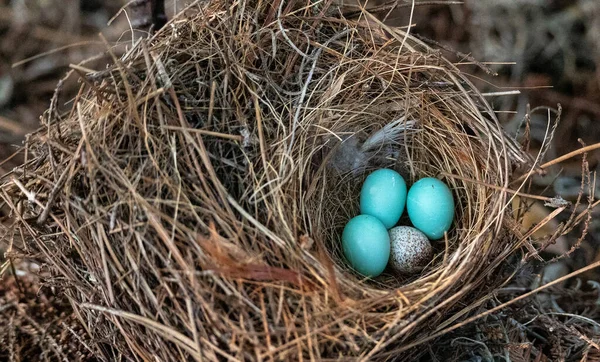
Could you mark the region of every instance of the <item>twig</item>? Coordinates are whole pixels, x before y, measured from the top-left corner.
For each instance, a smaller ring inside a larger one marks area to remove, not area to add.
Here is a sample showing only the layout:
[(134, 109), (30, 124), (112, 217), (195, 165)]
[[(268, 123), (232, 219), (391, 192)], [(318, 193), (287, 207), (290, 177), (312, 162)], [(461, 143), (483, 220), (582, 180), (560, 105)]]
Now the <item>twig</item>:
[[(555, 159), (545, 163), (540, 166), (539, 169), (545, 169), (549, 167), (562, 162), (571, 158), (600, 148), (600, 143), (596, 143), (579, 149), (568, 153)], [(529, 173), (526, 173), (513, 181), (512, 183), (517, 183), (522, 181), (526, 179), (529, 175)]]
[(171, 130), (177, 130), (181, 131), (184, 130), (188, 132), (201, 134), (211, 136), (238, 141), (243, 141), (244, 137), (241, 135), (234, 135), (217, 132), (210, 131), (203, 129), (187, 128), (179, 126), (163, 126), (163, 128)]
[(557, 198), (543, 196), (539, 195), (529, 194), (517, 191), (504, 187), (498, 186), (480, 181), (445, 172), (440, 172), (440, 175), (472, 183), (490, 188), (499, 191), (505, 192), (525, 198), (534, 199), (546, 202), (553, 205), (557, 202)]

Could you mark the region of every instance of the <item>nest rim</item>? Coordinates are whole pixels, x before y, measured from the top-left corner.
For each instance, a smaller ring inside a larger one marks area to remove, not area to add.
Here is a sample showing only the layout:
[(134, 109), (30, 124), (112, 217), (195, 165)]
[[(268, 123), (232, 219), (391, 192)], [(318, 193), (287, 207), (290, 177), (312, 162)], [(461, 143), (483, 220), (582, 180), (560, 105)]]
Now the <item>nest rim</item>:
[[(193, 21), (181, 15), (146, 43), (142, 42), (112, 68), (89, 77), (99, 86), (83, 86), (70, 115), (51, 110), (45, 114), (45, 128), (32, 136), (27, 146), (34, 158), (20, 174), (4, 183), (4, 199), (20, 217), (38, 218), (46, 212), (47, 222), (26, 227), (33, 254), (68, 281), (63, 286), (84, 324), (98, 323), (94, 337), (105, 340), (108, 335), (119, 353), (145, 355), (143, 349), (171, 357), (162, 347), (173, 344), (195, 358), (213, 342), (196, 327), (184, 327), (188, 312), (200, 320), (199, 311), (185, 304), (204, 299), (208, 290), (220, 301), (239, 294), (244, 313), (254, 313), (255, 327), (277, 322), (278, 309), (255, 295), (245, 296), (253, 286), (268, 294), (278, 290), (295, 300), (310, 304), (313, 314), (286, 323), (289, 328), (322, 348), (318, 353), (330, 354), (324, 338), (300, 326), (309, 319), (317, 331), (337, 319), (359, 318), (364, 325), (351, 332), (335, 327), (332, 335), (352, 334), (351, 342), (333, 344), (347, 353), (382, 359), (407, 348), (394, 342), (417, 343), (427, 328), (420, 323), (452, 310), (449, 320), (464, 312), (455, 307), (483, 282), (474, 270), (489, 274), (499, 266), (506, 251), (518, 245), (518, 239), (503, 223), (508, 212), (509, 194), (501, 188), (508, 186), (514, 165), (526, 162), (526, 157), (504, 133), (489, 104), (459, 69), (422, 42), (399, 29), (373, 32), (369, 23), (337, 19), (326, 13), (317, 22), (311, 6), (283, 9), (262, 4), (263, 24), (258, 25), (249, 1), (244, 9), (231, 9), (217, 1), (206, 5)], [(442, 177), (453, 191), (458, 212), (449, 237), (435, 246), (436, 257), (421, 275), (406, 278), (390, 275), (367, 281), (350, 271), (341, 254), (339, 239), (341, 221), (356, 213), (357, 189), (372, 166), (368, 166), (348, 184), (324, 163), (337, 135), (349, 134), (364, 137), (390, 123), (391, 117), (417, 120), (420, 128), (404, 141), (406, 162), (391, 166), (406, 176), (409, 185), (421, 177)], [(308, 37), (313, 53), (299, 50), (304, 33), (292, 39), (285, 31), (274, 37), (277, 28), (310, 22), (327, 26)], [(268, 64), (283, 73), (292, 65), (305, 80), (282, 91), (282, 82), (268, 83), (278, 73), (269, 67), (262, 73), (256, 64)], [(208, 36), (207, 29), (227, 35), (229, 25), (245, 23), (251, 28), (254, 42)], [(235, 320), (221, 301), (206, 322), (220, 336), (225, 326)], [(289, 353), (293, 337), (272, 347), (269, 332), (259, 337), (270, 347), (259, 354)], [(188, 82), (199, 71), (190, 58), (207, 65), (202, 81)], [(150, 323), (152, 314), (171, 332), (180, 334), (172, 338)], [(217, 66), (220, 54), (236, 60), (244, 66)], [(160, 293), (176, 311), (171, 316), (157, 302)], [(438, 91), (423, 84), (444, 82), (449, 90)], [(378, 343), (353, 341), (365, 333)], [(37, 195), (28, 205), (22, 189)], [(412, 77), (421, 81), (416, 91), (409, 86)], [(355, 205), (343, 214), (339, 208), (345, 203)], [(199, 54), (184, 52), (192, 42)], [(143, 91), (132, 92), (129, 82), (136, 83)], [(221, 92), (218, 87), (227, 81), (231, 90)], [(242, 89), (243, 103), (231, 96)], [(46, 149), (49, 139), (54, 141), (52, 156)], [(297, 354), (318, 352), (306, 346)], [(354, 46), (357, 53), (345, 54), (343, 50)], [(48, 237), (58, 233), (60, 237), (47, 244)], [(240, 346), (252, 345), (240, 336)], [(174, 290), (185, 294), (184, 303)], [(116, 341), (121, 332), (127, 341)], [(241, 68), (254, 70), (241, 75)], [(200, 100), (195, 105), (192, 90)], [(214, 59), (206, 58), (212, 48)]]

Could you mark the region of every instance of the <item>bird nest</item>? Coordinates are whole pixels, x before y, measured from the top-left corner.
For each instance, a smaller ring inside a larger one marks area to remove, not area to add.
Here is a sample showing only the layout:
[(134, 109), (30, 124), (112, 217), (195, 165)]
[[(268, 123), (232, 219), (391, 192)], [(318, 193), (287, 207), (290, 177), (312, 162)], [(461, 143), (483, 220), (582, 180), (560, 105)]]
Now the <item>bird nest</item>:
[[(55, 101), (43, 117), (43, 128), (27, 139), (27, 162), (5, 178), (1, 193), (14, 221), (7, 236), (30, 258), (50, 268), (53, 286), (68, 297), (103, 357), (153, 360), (286, 359), (356, 357), (378, 360), (421, 353), (412, 347), (466, 315), (501, 282), (497, 273), (506, 256), (519, 247), (520, 238), (506, 225), (508, 196), (505, 190), (516, 166), (528, 160), (505, 135), (488, 103), (455, 66), (425, 44), (400, 29), (388, 27), (366, 14), (347, 20), (334, 5), (303, 1), (247, 1), (194, 3), (149, 40), (140, 41), (106, 70), (88, 73), (69, 113), (57, 112)], [(427, 176), (442, 178), (451, 188), (457, 206), (455, 223), (444, 239), (434, 243), (434, 258), (418, 275), (400, 275), (389, 272), (370, 280), (354, 273), (342, 256), (340, 236), (345, 223), (359, 212), (357, 195), (368, 172), (381, 167), (395, 168), (410, 183)]]

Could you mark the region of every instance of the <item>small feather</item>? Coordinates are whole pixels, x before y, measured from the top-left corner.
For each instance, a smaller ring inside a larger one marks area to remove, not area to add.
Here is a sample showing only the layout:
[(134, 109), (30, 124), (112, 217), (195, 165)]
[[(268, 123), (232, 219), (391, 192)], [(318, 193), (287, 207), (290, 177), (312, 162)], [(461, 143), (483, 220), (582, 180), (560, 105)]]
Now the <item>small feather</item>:
[(379, 130), (373, 133), (362, 145), (361, 150), (365, 152), (372, 150), (381, 148), (384, 145), (389, 143), (398, 144), (402, 142), (407, 131), (414, 131), (414, 125), (417, 123), (413, 120), (407, 121), (405, 117), (402, 117), (389, 123)]

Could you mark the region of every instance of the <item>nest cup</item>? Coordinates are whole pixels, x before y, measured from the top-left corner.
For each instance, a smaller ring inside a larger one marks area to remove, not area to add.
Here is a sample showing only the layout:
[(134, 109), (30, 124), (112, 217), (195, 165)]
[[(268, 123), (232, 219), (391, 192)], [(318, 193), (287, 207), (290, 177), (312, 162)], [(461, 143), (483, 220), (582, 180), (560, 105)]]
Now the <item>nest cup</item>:
[[(363, 14), (358, 21), (343, 18), (337, 6), (303, 1), (237, 2), (214, 1), (190, 6), (147, 42), (142, 41), (108, 69), (88, 74), (71, 111), (63, 114), (52, 108), (45, 114), (43, 129), (30, 137), (27, 146), (30, 160), (5, 180), (2, 194), (15, 219), (8, 237), (23, 239), (26, 256), (49, 266), (55, 284), (71, 301), (80, 319), (96, 342), (92, 346), (97, 356), (171, 360), (332, 358), (358, 356), (376, 360), (399, 356), (415, 356), (423, 352), (409, 347), (422, 343), (436, 328), (468, 314), (472, 302), (489, 293), (498, 282), (493, 278), (505, 256), (518, 245), (518, 239), (503, 224), (508, 195), (501, 188), (509, 183), (514, 165), (527, 161), (517, 146), (505, 137), (489, 105), (458, 69), (429, 47), (399, 29), (390, 28)], [(368, 172), (379, 167), (395, 168), (411, 183), (425, 176), (441, 177), (451, 187), (457, 204), (456, 220), (447, 238), (436, 244), (436, 256), (421, 274), (408, 277), (389, 274), (367, 282), (349, 268), (342, 257), (340, 235), (345, 223), (358, 213), (358, 191)]]

